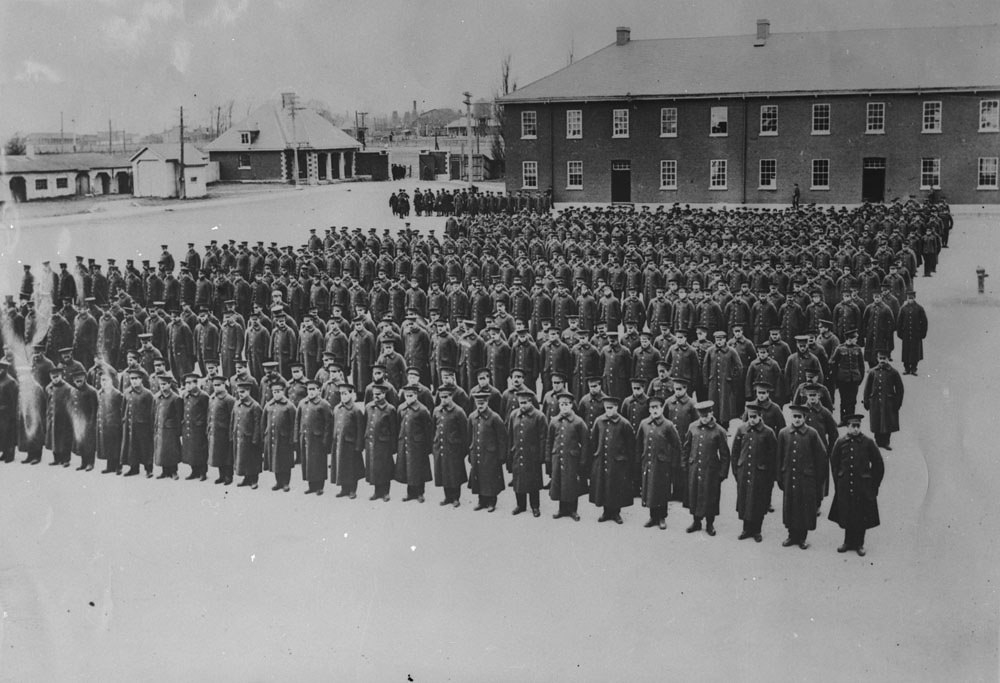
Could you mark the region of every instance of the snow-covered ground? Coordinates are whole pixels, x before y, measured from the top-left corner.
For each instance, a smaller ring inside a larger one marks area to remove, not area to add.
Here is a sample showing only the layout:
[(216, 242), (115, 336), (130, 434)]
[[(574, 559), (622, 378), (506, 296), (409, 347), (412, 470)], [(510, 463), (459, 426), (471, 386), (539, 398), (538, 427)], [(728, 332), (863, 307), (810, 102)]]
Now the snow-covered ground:
[[(666, 531), (643, 529), (644, 509), (627, 508), (624, 526), (597, 523), (598, 510), (581, 501), (582, 522), (550, 519), (555, 506), (543, 498), (543, 517), (511, 516), (513, 494), (505, 492), (495, 513), (475, 512), (467, 490), (461, 508), (439, 507), (440, 491), (430, 490), (427, 503), (404, 502), (397, 484), (390, 503), (366, 501), (371, 489), (362, 483), (357, 500), (307, 496), (296, 475), (291, 493), (271, 492), (268, 474), (257, 491), (195, 482), (130, 479), (42, 466), (0, 465), (0, 681), (274, 680), (559, 681), (706, 680), (995, 680), (997, 675), (1000, 463), (996, 443), (1000, 366), (996, 361), (1000, 323), (998, 214), (960, 214), (937, 276), (915, 282), (931, 321), (920, 377), (907, 376), (901, 433), (894, 436), (880, 499), (882, 526), (868, 533), (866, 558), (835, 553), (843, 533), (823, 517), (807, 551), (784, 547), (780, 513), (765, 520), (763, 544), (739, 540), (732, 478), (724, 484), (718, 537), (684, 533), (689, 515), (672, 506)], [(156, 258), (164, 240), (179, 257), (186, 242), (219, 239), (301, 241), (310, 226), (396, 227), (385, 200), (392, 189), (417, 185), (405, 183), (352, 184), (248, 197), (49, 219), (27, 219), (13, 229), (0, 258), (0, 291), (10, 292), (20, 276), (19, 260), (82, 256)], [(975, 268), (981, 265), (993, 274), (986, 295), (976, 295)], [(442, 218), (410, 219), (415, 228), (441, 230)]]

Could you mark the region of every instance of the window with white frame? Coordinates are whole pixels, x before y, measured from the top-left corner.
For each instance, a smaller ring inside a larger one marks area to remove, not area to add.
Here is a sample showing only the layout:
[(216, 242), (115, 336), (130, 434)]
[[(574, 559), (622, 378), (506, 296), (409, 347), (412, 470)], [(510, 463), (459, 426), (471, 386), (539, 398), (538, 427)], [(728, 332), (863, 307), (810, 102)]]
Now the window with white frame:
[(660, 120), (661, 126), (660, 137), (677, 137), (677, 108), (673, 107), (665, 107), (661, 109), (661, 118)]
[(583, 189), (583, 161), (567, 161), (567, 189)]
[(538, 189), (538, 165), (537, 161), (524, 161), (522, 164), (522, 189)]
[(885, 132), (885, 103), (879, 102), (867, 102), (866, 123), (866, 133), (871, 134), (881, 134)]
[(661, 160), (660, 165), (660, 190), (677, 190), (677, 160)]
[(778, 134), (778, 105), (762, 105), (760, 108), (760, 136), (774, 136)]
[(829, 159), (814, 159), (812, 162), (811, 189), (818, 190), (825, 190), (830, 188), (830, 163)]
[(533, 139), (537, 138), (537, 112), (532, 110), (533, 111), (521, 111), (521, 139)]
[(942, 103), (939, 101), (923, 101), (922, 126), (922, 133), (940, 133), (942, 130)]
[(921, 158), (921, 174), (920, 189), (940, 189), (940, 158)]
[(727, 160), (723, 159), (710, 160), (710, 190), (723, 190), (727, 189)]
[(812, 105), (812, 129), (811, 131), (813, 135), (829, 135), (831, 130), (831, 104), (816, 104)]
[(761, 159), (759, 162), (759, 189), (776, 189), (776, 159)]
[(251, 168), (251, 154), (242, 153), (238, 155), (238, 169), (247, 169)]
[(999, 157), (988, 157), (984, 158), (980, 157), (978, 161), (978, 184), (977, 189), (998, 189), (998, 168), (1000, 170)]
[(240, 134), (241, 144), (248, 145), (252, 142), (252, 137), (250, 132), (241, 132)]
[(711, 107), (710, 116), (710, 136), (728, 136), (728, 107), (723, 106)]
[(629, 109), (613, 109), (613, 138), (625, 138), (629, 137)]
[(979, 132), (1000, 132), (1000, 100), (996, 99), (980, 101), (979, 128)]
[(566, 113), (566, 137), (569, 139), (578, 139), (582, 138), (582, 110), (568, 110)]

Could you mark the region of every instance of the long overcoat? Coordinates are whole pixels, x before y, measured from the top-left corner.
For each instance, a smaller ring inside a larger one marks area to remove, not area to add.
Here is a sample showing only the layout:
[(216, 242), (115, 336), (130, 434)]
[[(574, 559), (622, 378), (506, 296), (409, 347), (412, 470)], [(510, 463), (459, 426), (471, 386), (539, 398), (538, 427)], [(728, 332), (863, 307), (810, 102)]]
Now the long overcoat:
[(361, 405), (353, 404), (349, 407), (340, 402), (333, 410), (334, 417), (333, 428), (333, 453), (331, 459), (330, 482), (345, 487), (353, 487), (366, 475), (363, 455), (365, 431), (365, 411)]
[(904, 386), (898, 371), (890, 366), (878, 365), (871, 369), (866, 377), (863, 392), (863, 405), (869, 413), (870, 427), (873, 433), (890, 433), (899, 431), (899, 411), (903, 402)]
[(82, 388), (72, 387), (71, 410), (73, 421), (73, 445), (72, 452), (86, 460), (91, 460), (95, 457), (97, 448), (97, 434), (98, 400), (97, 392), (89, 384), (84, 384)]
[(233, 410), (236, 399), (227, 392), (221, 397), (214, 393), (209, 397), (206, 424), (208, 463), (211, 467), (232, 469), (233, 465), (232, 436), (232, 424)]
[(506, 488), (503, 471), (503, 464), (508, 451), (506, 429), (500, 416), (488, 407), (483, 410), (474, 410), (470, 416), (470, 434), (469, 457), (471, 465), (469, 475), (469, 488), (475, 494), (489, 497), (496, 496)]
[(399, 415), (395, 407), (386, 401), (373, 402), (366, 405), (365, 412), (366, 423), (365, 438), (365, 465), (366, 481), (374, 486), (388, 485), (392, 480), (395, 473), (394, 456), (399, 435)]
[(300, 460), (303, 480), (311, 482), (324, 481), (328, 476), (328, 457), (333, 441), (334, 414), (331, 405), (323, 398), (317, 396), (313, 398), (306, 397), (297, 406), (295, 431), (297, 435)]
[(826, 466), (826, 451), (819, 432), (805, 424), (798, 428), (789, 425), (778, 433), (778, 484), (784, 493), (782, 511), (784, 525), (790, 530), (812, 530), (816, 528), (816, 511), (822, 498), (823, 470)]
[(458, 488), (468, 481), (465, 460), (468, 455), (470, 426), (468, 417), (461, 407), (454, 403), (450, 406), (438, 405), (433, 414), (434, 430), (432, 452), (434, 468), (434, 482), (436, 486), (448, 488)]
[(880, 451), (873, 439), (862, 434), (854, 436), (846, 435), (838, 439), (833, 448), (831, 459), (835, 487), (835, 491), (828, 518), (845, 529), (871, 529), (880, 524), (877, 496), (884, 474), (884, 464)]
[(756, 427), (745, 423), (738, 428), (732, 447), (732, 467), (737, 489), (736, 508), (739, 520), (751, 522), (760, 522), (768, 512), (772, 492), (777, 472), (777, 439), (773, 430), (761, 421)]
[(0, 380), (0, 455), (14, 449), (17, 443), (18, 435), (19, 389), (18, 383), (9, 374), (5, 374)]
[(98, 390), (97, 442), (97, 458), (117, 462), (121, 454), (123, 432), (124, 395), (113, 387), (107, 390), (102, 388)]
[(620, 508), (631, 506), (634, 501), (633, 466), (635, 433), (630, 423), (622, 416), (617, 414), (612, 417), (605, 415), (598, 417), (591, 429), (589, 444), (590, 483), (589, 496), (590, 502), (598, 506)]
[(47, 401), (46, 420), (46, 433), (45, 446), (55, 454), (69, 454), (72, 450), (74, 439), (72, 408), (71, 404), (73, 388), (67, 382), (61, 382), (58, 386), (52, 383), (46, 388)]
[(18, 450), (28, 453), (40, 452), (45, 444), (47, 429), (47, 392), (30, 374), (19, 379), (17, 439)]
[(265, 470), (269, 470), (276, 474), (284, 474), (290, 472), (294, 464), (296, 438), (295, 427), (296, 405), (286, 397), (281, 401), (271, 400), (262, 408), (263, 428), (262, 438), (263, 464)]
[(154, 465), (167, 468), (176, 466), (182, 459), (181, 436), (184, 408), (183, 398), (172, 392), (168, 396), (156, 395), (155, 400), (153, 431), (153, 459)]
[(526, 411), (516, 407), (507, 419), (506, 427), (508, 435), (509, 452), (507, 458), (507, 463), (513, 475), (512, 487), (515, 493), (525, 494), (538, 492), (543, 486), (542, 470), (545, 457), (545, 449), (547, 433), (547, 421), (544, 415), (538, 408), (532, 406)]
[(235, 474), (253, 479), (261, 472), (262, 446), (262, 407), (250, 397), (244, 400), (237, 400), (234, 405), (231, 428), (234, 468)]
[(686, 436), (684, 449), (687, 468), (688, 483), (685, 506), (690, 510), (692, 515), (699, 518), (718, 515), (721, 483), (727, 477), (730, 460), (730, 451), (725, 430), (714, 419), (703, 425), (700, 419), (690, 425)]
[(640, 494), (642, 505), (646, 507), (666, 507), (670, 499), (672, 474), (681, 458), (681, 441), (674, 424), (662, 416), (654, 418), (649, 416), (641, 422), (636, 434), (635, 445), (635, 457), (638, 462), (641, 476)]
[(186, 394), (183, 400), (182, 447), (182, 460), (185, 464), (195, 467), (203, 467), (207, 465), (208, 459), (208, 439), (207, 430), (209, 406), (209, 397), (203, 392), (196, 390)]
[(588, 491), (586, 484), (586, 459), (589, 452), (590, 431), (583, 419), (574, 413), (568, 416), (559, 415), (552, 418), (548, 426), (546, 442), (545, 460), (551, 467), (550, 499), (562, 502), (572, 502)]
[(725, 426), (733, 418), (739, 416), (742, 410), (743, 387), (743, 364), (736, 350), (727, 346), (721, 347), (714, 345), (706, 354), (703, 364), (703, 377), (708, 390), (708, 399), (714, 401), (714, 413), (718, 421)]
[(120, 461), (123, 466), (127, 463), (132, 468), (142, 465), (151, 468), (153, 460), (153, 427), (155, 407), (154, 395), (146, 387), (141, 387), (137, 390), (130, 388), (123, 393), (125, 404), (123, 420), (123, 429), (122, 452)]
[(901, 307), (898, 315), (896, 332), (902, 344), (902, 359), (904, 368), (915, 367), (923, 357), (923, 339), (927, 336), (928, 324), (926, 313), (922, 306), (913, 301), (907, 300)]
[(432, 448), (434, 424), (429, 411), (421, 402), (416, 400), (411, 403), (404, 403), (399, 406), (399, 425), (395, 471), (395, 480), (410, 486), (423, 484), (433, 479), (430, 462), (430, 456)]

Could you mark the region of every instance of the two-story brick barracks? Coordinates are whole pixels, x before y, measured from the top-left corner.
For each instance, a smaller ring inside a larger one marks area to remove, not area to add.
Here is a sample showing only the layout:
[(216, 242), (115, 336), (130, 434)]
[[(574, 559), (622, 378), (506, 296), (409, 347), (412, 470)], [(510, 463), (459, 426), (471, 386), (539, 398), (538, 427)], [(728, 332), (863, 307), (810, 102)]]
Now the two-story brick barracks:
[(790, 202), (796, 183), (803, 203), (853, 203), (925, 195), (937, 189), (952, 203), (997, 204), (1000, 133), (1000, 26), (856, 30), (771, 34), (768, 20), (759, 20), (756, 35), (704, 38), (631, 40), (629, 28), (618, 27), (616, 42), (504, 97), (508, 191), (552, 191), (553, 202), (724, 203)]

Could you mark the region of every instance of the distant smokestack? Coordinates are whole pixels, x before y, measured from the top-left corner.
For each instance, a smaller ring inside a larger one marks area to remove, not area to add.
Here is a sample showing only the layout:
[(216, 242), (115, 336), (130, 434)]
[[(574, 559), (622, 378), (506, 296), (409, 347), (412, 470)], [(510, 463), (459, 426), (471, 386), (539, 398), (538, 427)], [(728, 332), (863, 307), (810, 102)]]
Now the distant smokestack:
[(753, 46), (761, 46), (765, 45), (770, 33), (770, 22), (766, 19), (758, 19), (756, 23), (757, 28), (756, 39)]
[(630, 40), (630, 27), (620, 26), (616, 28), (616, 45), (620, 46), (627, 44)]

